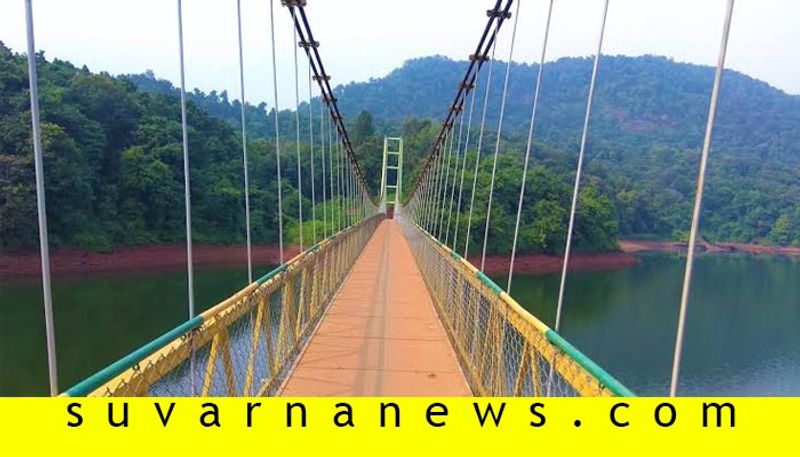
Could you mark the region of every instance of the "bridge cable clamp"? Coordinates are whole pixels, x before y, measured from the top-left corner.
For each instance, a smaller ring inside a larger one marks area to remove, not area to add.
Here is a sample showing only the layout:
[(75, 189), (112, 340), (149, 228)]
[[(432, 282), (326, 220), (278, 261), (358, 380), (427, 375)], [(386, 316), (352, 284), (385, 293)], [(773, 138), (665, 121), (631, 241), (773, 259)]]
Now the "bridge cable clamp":
[(320, 42), (315, 40), (316, 41), (310, 41), (302, 40), (298, 42), (298, 46), (301, 48), (305, 49), (312, 48), (317, 48), (320, 46)]
[(486, 11), (488, 17), (495, 17), (505, 19), (509, 19), (512, 15), (510, 11), (502, 11), (499, 9), (495, 9), (491, 10), (487, 10), (487, 13)]

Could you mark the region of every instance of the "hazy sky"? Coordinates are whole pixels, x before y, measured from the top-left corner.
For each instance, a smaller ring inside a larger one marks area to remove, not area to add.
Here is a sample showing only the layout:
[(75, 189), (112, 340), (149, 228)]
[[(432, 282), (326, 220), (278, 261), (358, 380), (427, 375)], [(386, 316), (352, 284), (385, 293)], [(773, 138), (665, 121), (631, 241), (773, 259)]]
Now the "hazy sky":
[[(306, 8), (315, 37), (320, 41), (323, 60), (334, 84), (383, 76), (408, 58), (438, 54), (464, 60), (473, 51), (486, 20), (485, 10), (495, 3), (491, 0), (309, 0)], [(56, 57), (114, 74), (143, 72), (146, 68), (173, 82), (178, 81), (176, 2), (172, 0), (34, 0), (36, 43), (49, 59)], [(726, 1), (722, 0), (611, 0), (608, 16), (604, 53), (634, 55), (648, 54), (667, 55), (679, 61), (715, 65)], [(790, 93), (800, 94), (800, 2), (792, 0), (738, 0), (735, 6), (727, 66), (763, 80)], [(187, 82), (188, 88), (227, 89), (232, 98), (239, 98), (236, 0), (183, 0)], [(269, 0), (241, 0), (243, 13), (246, 97), (251, 102), (265, 100), (272, 104), (272, 84), (269, 17)], [(549, 60), (565, 56), (586, 56), (594, 54), (603, 0), (555, 0), (550, 41)], [(521, 0), (515, 60), (530, 62), (538, 60), (548, 0)], [(294, 78), (292, 30), (288, 11), (275, 0), (275, 11), (281, 108), (294, 104)], [(25, 49), (24, 0), (0, 0), (0, 39), (17, 52)], [(496, 56), (506, 60), (511, 23), (504, 27)], [(307, 98), (307, 80), (302, 79), (301, 92)], [(300, 75), (307, 76), (305, 62), (301, 59)]]

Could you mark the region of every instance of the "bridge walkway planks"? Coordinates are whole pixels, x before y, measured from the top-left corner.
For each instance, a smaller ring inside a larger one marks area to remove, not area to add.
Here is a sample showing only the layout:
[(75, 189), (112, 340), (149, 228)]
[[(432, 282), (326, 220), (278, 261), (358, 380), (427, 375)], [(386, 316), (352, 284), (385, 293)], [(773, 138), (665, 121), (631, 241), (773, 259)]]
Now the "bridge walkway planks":
[(387, 219), (380, 224), (338, 292), (282, 389), (282, 396), (470, 396), (471, 392), (459, 365), (454, 351), (442, 326), (407, 242), (395, 220)]

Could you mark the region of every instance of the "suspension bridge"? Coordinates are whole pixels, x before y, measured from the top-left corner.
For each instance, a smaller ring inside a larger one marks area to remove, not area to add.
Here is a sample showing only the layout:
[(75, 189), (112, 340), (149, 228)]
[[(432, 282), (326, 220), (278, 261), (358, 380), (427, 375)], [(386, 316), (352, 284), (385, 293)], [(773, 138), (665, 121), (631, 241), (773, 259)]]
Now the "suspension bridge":
[[(604, 2), (585, 110), (554, 328), (550, 328), (513, 299), (511, 288), (529, 162), (533, 153), (533, 139), (553, 4), (550, 0), (537, 76), (533, 96), (507, 287), (497, 284), (483, 272), (492, 225), (491, 211), (505, 105), (521, 0), (496, 0), (486, 12), (487, 20), (434, 143), (415, 182), (403, 183), (403, 139), (385, 139), (380, 193), (372, 195), (350, 138), (311, 28), (305, 0), (269, 0), (275, 105), (278, 99), (275, 23), (278, 8), (287, 11), (293, 26), (297, 154), (300, 158), (300, 54), (308, 60), (308, 98), (318, 89), (320, 113), (309, 112), (310, 169), (303, 169), (297, 160), (297, 181), (311, 180), (313, 237), (304, 241), (302, 192), (298, 201), (301, 254), (284, 260), (283, 209), (294, 202), (282, 201), (278, 116), (274, 116), (278, 190), (277, 197), (281, 265), (261, 278), (252, 277), (249, 187), (240, 7), (237, 0), (242, 118), (242, 146), (249, 285), (210, 309), (196, 314), (194, 301), (188, 131), (187, 126), (181, 1), (177, 0), (186, 224), (188, 320), (73, 386), (63, 389), (58, 385), (55, 336), (50, 289), (49, 254), (36, 69), (32, 0), (26, 0), (30, 92), (39, 217), (39, 230), (51, 395), (77, 396), (243, 396), (266, 395), (311, 396), (631, 396), (635, 394), (559, 334), (582, 169), (609, 1)], [(734, 0), (729, 0), (703, 145), (675, 347), (671, 394), (676, 393), (703, 184)], [(493, 154), (493, 167), (482, 240), (480, 266), (468, 262), (477, 172), (465, 183), (469, 147)], [(484, 144), (490, 78), (503, 77), (503, 90), (494, 144)], [(497, 70), (496, 45), (501, 32), (511, 34), (504, 72)], [(319, 225), (316, 201), (327, 202)], [(478, 130), (477, 145), (469, 145), (470, 133)], [(468, 211), (466, 225), (458, 216)], [(484, 88), (477, 83), (484, 73)]]

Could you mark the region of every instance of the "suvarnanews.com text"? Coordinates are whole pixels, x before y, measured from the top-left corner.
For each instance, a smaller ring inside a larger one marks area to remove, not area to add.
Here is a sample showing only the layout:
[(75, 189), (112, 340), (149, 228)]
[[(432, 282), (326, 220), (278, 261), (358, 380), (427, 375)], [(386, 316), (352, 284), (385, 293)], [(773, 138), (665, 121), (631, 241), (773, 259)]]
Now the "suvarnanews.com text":
[[(64, 418), (67, 427), (79, 428), (90, 422), (114, 428), (122, 428), (153, 421), (167, 429), (175, 417), (182, 416), (181, 421), (189, 417), (200, 427), (209, 428), (228, 426), (253, 428), (265, 423), (269, 414), (269, 423), (277, 423), (287, 428), (317, 426), (322, 424), (309, 424), (312, 416), (314, 421), (327, 421), (327, 425), (344, 428), (363, 424), (364, 419), (374, 420), (373, 426), (384, 428), (400, 428), (410, 415), (433, 428), (447, 427), (454, 414), (447, 402), (432, 400), (423, 407), (405, 411), (402, 400), (392, 401), (375, 400), (373, 404), (356, 406), (346, 401), (336, 401), (325, 407), (307, 404), (302, 401), (270, 402), (268, 407), (261, 401), (245, 401), (224, 405), (209, 401), (198, 404), (180, 404), (179, 400), (161, 401), (155, 400), (151, 403), (130, 405), (128, 401), (111, 401), (101, 410), (85, 411), (81, 400), (67, 403)], [(682, 421), (691, 421), (692, 426), (707, 428), (736, 428), (736, 407), (731, 401), (704, 401), (692, 406), (697, 410), (684, 412), (668, 400), (647, 406), (650, 414), (636, 414), (637, 420), (642, 421), (644, 417), (657, 427), (670, 428)], [(525, 415), (515, 414), (509, 419), (509, 408), (520, 408), (524, 403), (517, 401), (512, 402), (486, 399), (473, 401), (469, 410), (459, 410), (458, 422), (471, 421), (479, 427), (502, 427), (513, 420), (517, 426), (522, 416), (526, 419), (524, 425), (535, 428), (549, 427), (547, 400), (525, 403)], [(616, 428), (625, 428), (634, 424), (630, 409), (643, 407), (619, 400), (608, 407), (606, 418), (608, 424)], [(570, 425), (579, 428), (584, 425), (578, 416)]]

